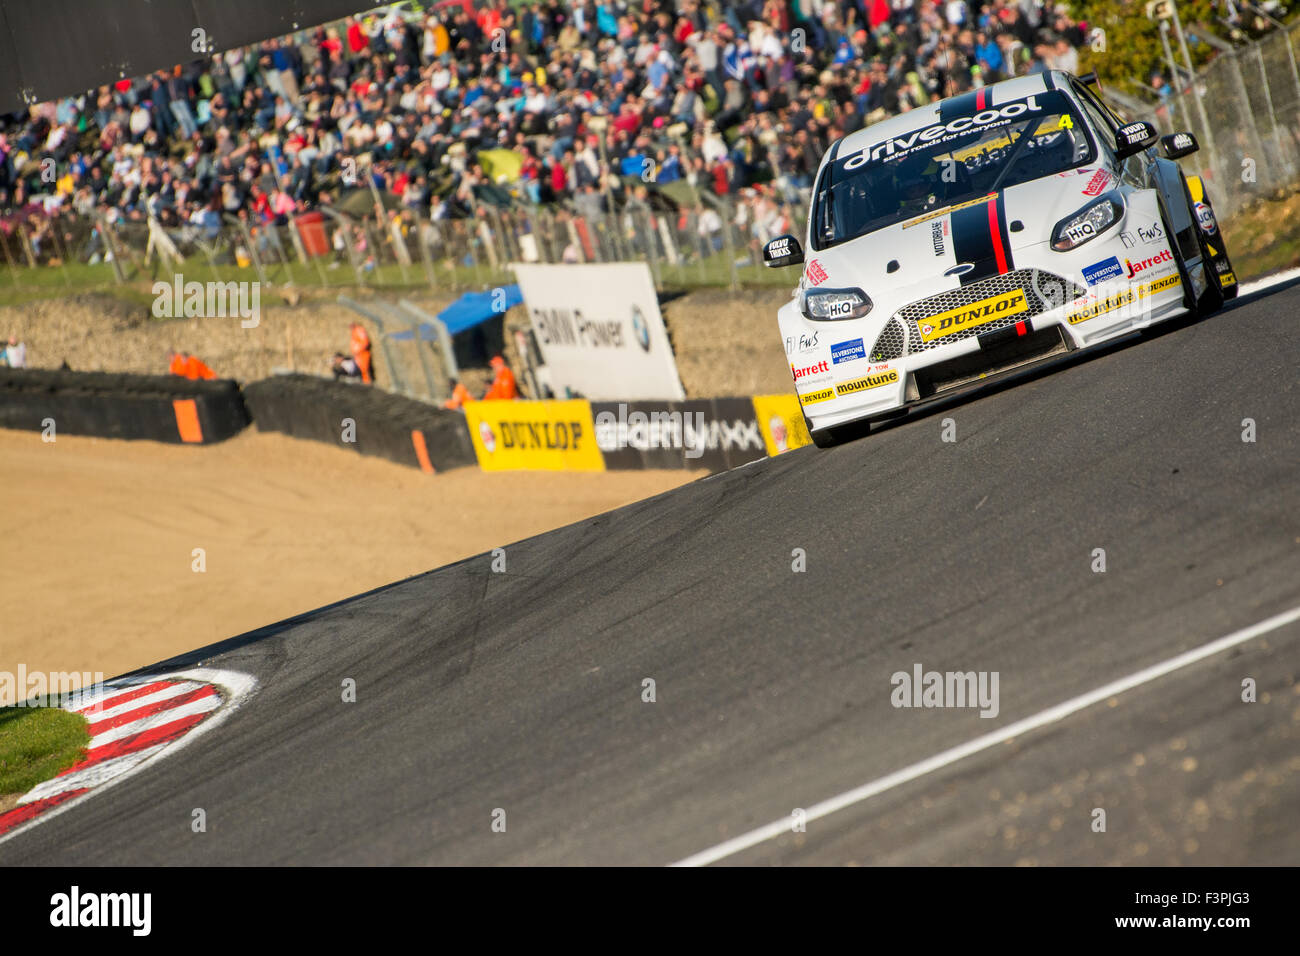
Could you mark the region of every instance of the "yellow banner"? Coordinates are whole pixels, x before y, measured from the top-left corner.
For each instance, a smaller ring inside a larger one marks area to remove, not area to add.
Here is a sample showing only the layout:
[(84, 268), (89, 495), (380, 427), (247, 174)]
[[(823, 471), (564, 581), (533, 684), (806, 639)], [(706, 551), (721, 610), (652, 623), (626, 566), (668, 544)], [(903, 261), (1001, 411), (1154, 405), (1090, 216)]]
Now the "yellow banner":
[(498, 401), (466, 402), (465, 407), (466, 420), (481, 470), (565, 470), (604, 471), (604, 460), (597, 444), (591, 407), (587, 399), (540, 401)]
[(1022, 289), (1014, 290), (917, 321), (922, 341), (928, 342), (957, 332), (1028, 311), (1026, 296)]
[(762, 433), (768, 456), (774, 456), (785, 451), (811, 444), (811, 440), (801, 411), (799, 398), (794, 395), (762, 395), (752, 397), (755, 413)]

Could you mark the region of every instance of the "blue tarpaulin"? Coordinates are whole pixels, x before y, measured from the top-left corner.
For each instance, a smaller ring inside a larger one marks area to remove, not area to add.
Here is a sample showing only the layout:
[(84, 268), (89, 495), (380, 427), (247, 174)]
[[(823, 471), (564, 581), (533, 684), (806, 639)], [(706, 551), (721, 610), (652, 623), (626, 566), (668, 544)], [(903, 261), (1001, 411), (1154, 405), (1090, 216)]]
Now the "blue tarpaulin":
[[(438, 318), (446, 325), (449, 333), (453, 336), (484, 322), (523, 301), (520, 288), (516, 283), (481, 292), (467, 293), (438, 314)], [(420, 324), (420, 340), (437, 340), (437, 331), (427, 324)], [(390, 339), (399, 341), (410, 340), (412, 335), (411, 330), (391, 333)]]

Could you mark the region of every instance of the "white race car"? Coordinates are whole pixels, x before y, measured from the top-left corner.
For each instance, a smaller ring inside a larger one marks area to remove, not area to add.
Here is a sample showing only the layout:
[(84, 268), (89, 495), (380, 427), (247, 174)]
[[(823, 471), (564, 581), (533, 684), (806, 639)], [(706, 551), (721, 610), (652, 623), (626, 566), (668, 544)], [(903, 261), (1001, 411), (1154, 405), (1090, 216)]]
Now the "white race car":
[(905, 113), (848, 135), (830, 146), (815, 179), (805, 246), (790, 234), (770, 241), (763, 251), (767, 266), (804, 265), (795, 298), (779, 310), (778, 322), (800, 402), (813, 439), (822, 448), (861, 433), (869, 422), (898, 416), (918, 404), (1051, 356), (1087, 347), (1188, 312), (1210, 313), (1237, 292), (1237, 282), (1200, 178), (1184, 176), (1175, 160), (1199, 148), (1190, 132), (1159, 137), (1153, 125), (1121, 121), (1093, 91), (1095, 78), (1049, 72), (1008, 80)]

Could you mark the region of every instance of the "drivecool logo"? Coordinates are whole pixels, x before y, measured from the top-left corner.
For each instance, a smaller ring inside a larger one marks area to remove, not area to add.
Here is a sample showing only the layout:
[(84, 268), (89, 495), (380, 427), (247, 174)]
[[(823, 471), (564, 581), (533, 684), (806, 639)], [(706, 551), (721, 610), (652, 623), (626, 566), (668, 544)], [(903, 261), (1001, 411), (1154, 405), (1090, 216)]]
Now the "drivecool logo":
[(0, 707), (56, 707), (65, 704), (76, 706), (80, 698), (92, 699), (103, 690), (104, 676), (103, 672), (55, 672), (27, 671), (25, 665), (20, 664), (16, 672), (0, 671)]
[(980, 708), (980, 718), (995, 718), (1000, 711), (999, 694), (1000, 672), (974, 671), (925, 671), (921, 663), (915, 663), (911, 672), (897, 671), (891, 677), (891, 705), (896, 708)]
[(55, 893), (51, 900), (50, 926), (61, 928), (96, 927), (129, 927), (135, 937), (148, 936), (151, 931), (152, 894), (146, 892), (122, 893), (104, 893), (82, 892), (79, 886), (73, 885), (68, 893)]
[(195, 318), (240, 317), (241, 327), (247, 329), (256, 328), (260, 323), (260, 282), (184, 282), (182, 274), (174, 274), (172, 282), (160, 280), (153, 284), (152, 291), (155, 297), (152, 306), (152, 314), (157, 318)]
[(959, 136), (971, 130), (1003, 122), (1026, 113), (1038, 113), (1043, 110), (1035, 95), (1024, 100), (1009, 103), (999, 108), (992, 108), (967, 116), (959, 117), (945, 124), (940, 124), (914, 131), (906, 136), (888, 139), (873, 146), (868, 146), (845, 160), (843, 166), (844, 171), (851, 171), (869, 163), (893, 156), (897, 153), (904, 154), (916, 147), (918, 143), (926, 144)]

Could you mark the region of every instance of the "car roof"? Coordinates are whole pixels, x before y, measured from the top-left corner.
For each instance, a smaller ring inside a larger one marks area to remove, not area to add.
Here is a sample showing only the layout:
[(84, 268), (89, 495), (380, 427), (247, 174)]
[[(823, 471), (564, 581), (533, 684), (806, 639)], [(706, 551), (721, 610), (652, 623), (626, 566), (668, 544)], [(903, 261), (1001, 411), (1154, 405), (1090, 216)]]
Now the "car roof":
[[(869, 148), (888, 139), (906, 136), (910, 132), (939, 124), (941, 105), (958, 97), (951, 97), (910, 111), (893, 116), (849, 134), (839, 141), (839, 153), (846, 156)], [(1068, 88), (1068, 74), (1059, 71), (1031, 74), (1002, 81), (988, 86), (995, 100), (1005, 102), (1056, 89)], [(827, 159), (833, 150), (827, 152)]]

